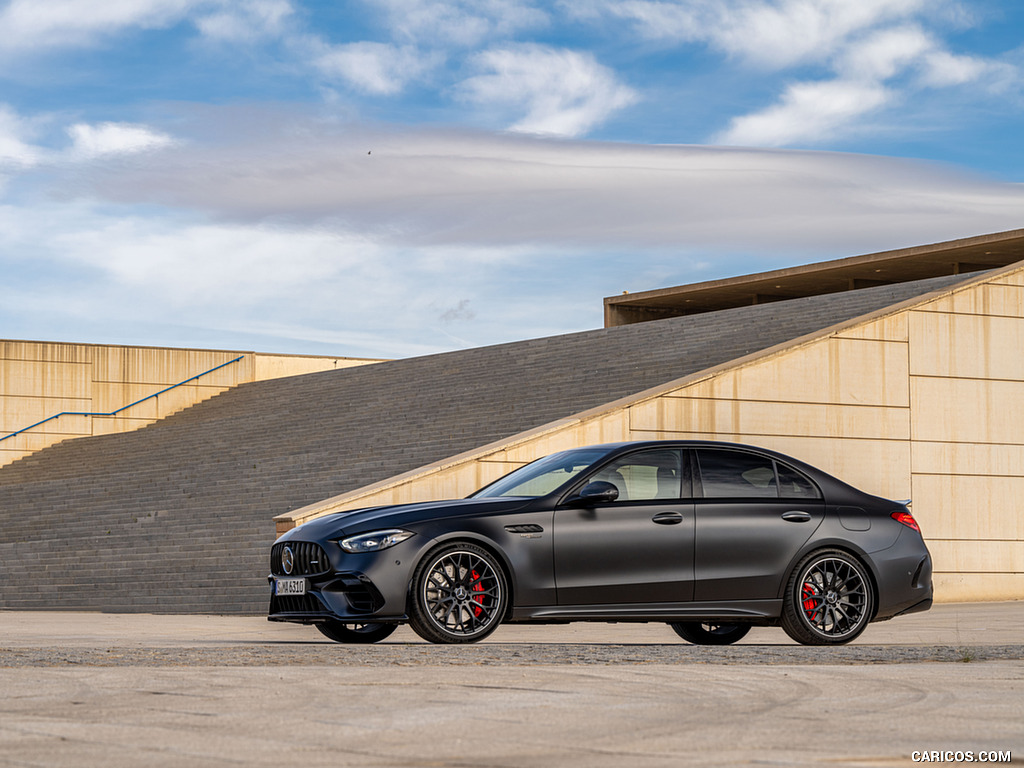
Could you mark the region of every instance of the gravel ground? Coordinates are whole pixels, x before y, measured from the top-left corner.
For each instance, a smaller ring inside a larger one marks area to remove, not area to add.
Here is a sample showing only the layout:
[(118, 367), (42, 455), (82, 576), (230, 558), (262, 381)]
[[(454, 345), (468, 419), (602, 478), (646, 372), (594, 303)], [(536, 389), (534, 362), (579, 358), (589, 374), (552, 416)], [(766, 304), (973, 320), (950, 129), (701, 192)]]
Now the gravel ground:
[(874, 625), (850, 646), (799, 647), (776, 628), (754, 628), (741, 643), (727, 647), (689, 646), (663, 624), (614, 625), (506, 626), (476, 646), (438, 646), (423, 642), (405, 626), (377, 646), (340, 645), (324, 639), (315, 628), (267, 622), (265, 617), (179, 616), (0, 611), (0, 768), (281, 768), (294, 765), (306, 768), (660, 768), (775, 765), (910, 768), (920, 750), (996, 750), (1019, 763), (1024, 752), (1024, 602), (950, 605)]
[(138, 666), (151, 667), (207, 666), (211, 667), (286, 666), (373, 667), (472, 666), (629, 665), (655, 664), (678, 665), (707, 664), (740, 665), (810, 665), (1009, 661), (1024, 660), (1024, 645), (851, 646), (829, 647), (775, 646), (736, 646), (716, 647), (669, 644), (639, 644), (528, 643), (475, 645), (458, 647), (406, 643), (369, 646), (346, 646), (318, 643), (304, 645), (143, 648), (72, 648), (50, 647), (28, 648), (0, 648), (0, 668), (89, 666), (94, 667)]

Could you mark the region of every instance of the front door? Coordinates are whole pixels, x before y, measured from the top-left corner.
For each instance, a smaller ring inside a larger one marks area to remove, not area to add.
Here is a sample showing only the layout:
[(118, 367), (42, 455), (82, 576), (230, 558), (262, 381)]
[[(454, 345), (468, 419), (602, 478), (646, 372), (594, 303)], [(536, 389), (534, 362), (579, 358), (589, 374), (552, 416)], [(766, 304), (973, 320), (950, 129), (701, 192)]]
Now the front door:
[(620, 492), (617, 500), (583, 507), (561, 507), (555, 511), (553, 544), (558, 605), (582, 605), (645, 603), (678, 603), (691, 601), (693, 593), (694, 504), (691, 498), (688, 475), (684, 476), (681, 449), (656, 449), (640, 451), (619, 458), (587, 478), (583, 484), (595, 481), (612, 482)]

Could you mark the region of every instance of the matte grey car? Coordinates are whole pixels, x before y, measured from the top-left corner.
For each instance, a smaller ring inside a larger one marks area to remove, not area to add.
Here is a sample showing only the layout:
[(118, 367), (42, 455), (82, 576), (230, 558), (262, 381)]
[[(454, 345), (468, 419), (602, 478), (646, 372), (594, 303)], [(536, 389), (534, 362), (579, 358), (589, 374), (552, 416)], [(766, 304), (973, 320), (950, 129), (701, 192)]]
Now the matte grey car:
[(870, 622), (928, 609), (932, 604), (931, 560), (917, 524), (905, 504), (867, 494), (799, 460), (756, 447), (708, 441), (654, 441), (599, 445), (560, 452), (523, 466), (465, 499), (362, 509), (320, 517), (286, 533), (272, 546), (270, 620), (311, 624), (338, 642), (376, 643), (407, 621), (420, 636), (436, 644), (480, 641), (503, 623), (561, 623), (573, 621), (664, 622), (693, 644), (727, 644), (739, 640), (755, 625), (780, 626), (800, 644), (844, 644), (861, 634)]

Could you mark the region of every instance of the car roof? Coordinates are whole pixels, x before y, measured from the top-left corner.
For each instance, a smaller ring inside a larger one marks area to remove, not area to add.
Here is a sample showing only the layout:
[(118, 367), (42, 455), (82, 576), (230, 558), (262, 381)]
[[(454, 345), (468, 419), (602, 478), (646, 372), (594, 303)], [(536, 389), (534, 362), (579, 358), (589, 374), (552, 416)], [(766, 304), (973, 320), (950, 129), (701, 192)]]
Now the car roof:
[(569, 450), (606, 449), (610, 452), (621, 449), (650, 447), (654, 448), (661, 447), (702, 447), (740, 449), (766, 453), (795, 461), (799, 461), (776, 451), (759, 446), (747, 444), (723, 441), (692, 439), (667, 439), (661, 440), (626, 441), (580, 446)]

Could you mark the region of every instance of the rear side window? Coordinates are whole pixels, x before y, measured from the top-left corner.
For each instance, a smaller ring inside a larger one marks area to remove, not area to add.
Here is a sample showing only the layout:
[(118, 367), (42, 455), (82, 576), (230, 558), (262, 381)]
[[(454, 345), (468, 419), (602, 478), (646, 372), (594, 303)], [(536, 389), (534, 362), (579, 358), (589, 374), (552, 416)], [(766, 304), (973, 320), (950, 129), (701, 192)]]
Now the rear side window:
[(776, 462), (779, 491), (779, 495), (783, 498), (808, 499), (816, 499), (821, 497), (820, 492), (815, 484), (807, 477), (786, 465)]
[(807, 477), (794, 469), (769, 458), (750, 453), (711, 449), (700, 449), (696, 452), (705, 498), (761, 498), (818, 499), (822, 496), (816, 485)]
[(697, 454), (704, 498), (778, 498), (779, 494), (773, 459), (754, 454), (741, 452), (709, 449), (698, 449)]

